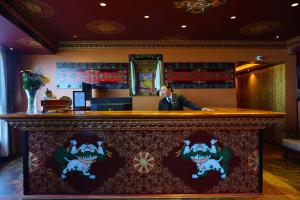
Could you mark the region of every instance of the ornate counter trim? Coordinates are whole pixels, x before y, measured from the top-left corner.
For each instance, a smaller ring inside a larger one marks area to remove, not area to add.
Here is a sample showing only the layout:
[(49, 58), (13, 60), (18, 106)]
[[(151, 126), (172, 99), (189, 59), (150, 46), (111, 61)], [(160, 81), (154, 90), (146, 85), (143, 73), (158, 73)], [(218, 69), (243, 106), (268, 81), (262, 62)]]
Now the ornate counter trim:
[(276, 118), (215, 118), (201, 119), (193, 118), (191, 119), (115, 119), (117, 120), (109, 119), (38, 119), (12, 119), (8, 120), (9, 125), (13, 126), (20, 129), (33, 131), (34, 130), (229, 130), (254, 129), (252, 130), (262, 129), (270, 126), (275, 123)]

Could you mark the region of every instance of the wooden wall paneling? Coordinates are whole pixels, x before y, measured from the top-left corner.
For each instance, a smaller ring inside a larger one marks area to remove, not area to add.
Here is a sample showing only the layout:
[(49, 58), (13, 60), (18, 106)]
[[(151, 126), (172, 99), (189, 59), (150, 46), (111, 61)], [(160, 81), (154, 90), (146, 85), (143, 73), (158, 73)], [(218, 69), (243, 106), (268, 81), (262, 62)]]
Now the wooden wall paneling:
[[(285, 89), (285, 65), (283, 64), (276, 65), (261, 69), (242, 74), (237, 75), (237, 103), (238, 107), (243, 108), (259, 109), (266, 110), (282, 112), (286, 112)], [(285, 121), (281, 120), (273, 127), (265, 132), (265, 140), (269, 141), (269, 142), (281, 144), (281, 130), (284, 129)]]

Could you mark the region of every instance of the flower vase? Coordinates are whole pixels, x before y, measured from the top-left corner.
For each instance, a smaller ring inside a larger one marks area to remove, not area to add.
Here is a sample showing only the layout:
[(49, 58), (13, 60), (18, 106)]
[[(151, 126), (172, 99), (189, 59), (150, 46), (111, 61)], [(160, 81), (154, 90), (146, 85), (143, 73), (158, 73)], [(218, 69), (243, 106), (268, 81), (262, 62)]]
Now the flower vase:
[(31, 114), (36, 113), (37, 113), (36, 104), (36, 98), (37, 90), (25, 90), (27, 97), (27, 113)]

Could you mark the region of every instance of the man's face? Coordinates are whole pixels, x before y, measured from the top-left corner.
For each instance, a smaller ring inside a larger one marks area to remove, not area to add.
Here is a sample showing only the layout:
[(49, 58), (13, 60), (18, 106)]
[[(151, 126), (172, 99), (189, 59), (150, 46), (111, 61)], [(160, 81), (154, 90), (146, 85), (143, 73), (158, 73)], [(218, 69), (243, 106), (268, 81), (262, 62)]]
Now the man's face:
[(162, 86), (160, 91), (162, 96), (165, 97), (171, 96), (171, 89), (169, 89), (165, 86)]

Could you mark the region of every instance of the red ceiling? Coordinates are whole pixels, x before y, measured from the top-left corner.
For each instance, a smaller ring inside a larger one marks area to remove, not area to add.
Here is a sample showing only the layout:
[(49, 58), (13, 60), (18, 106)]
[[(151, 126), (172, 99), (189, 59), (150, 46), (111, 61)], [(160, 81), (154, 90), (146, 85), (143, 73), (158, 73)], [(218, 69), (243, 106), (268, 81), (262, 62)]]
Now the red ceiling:
[[(30, 45), (33, 40), (24, 32), (6, 19), (2, 16), (0, 16), (0, 45), (4, 46), (10, 49), (13, 51), (26, 54), (28, 53), (33, 54), (47, 54), (51, 53), (49, 50), (42, 46), (36, 45)], [(21, 42), (24, 41), (23, 43)]]
[[(5, 17), (21, 28), (24, 32), (19, 29), (15, 27), (4, 18), (0, 16), (0, 44), (8, 47), (12, 47), (21, 53), (49, 53), (45, 48), (34, 46), (34, 48), (25, 45), (18, 42), (19, 39), (26, 36), (25, 32), (38, 41), (51, 51), (55, 51), (55, 45), (62, 41), (101, 40), (158, 40), (174, 38), (196, 40), (236, 40), (259, 41), (287, 41), (300, 35), (300, 6), (292, 8), (290, 3), (300, 1), (297, 0), (227, 0), (225, 4), (208, 10), (204, 13), (188, 13), (183, 9), (175, 8), (173, 0), (65, 0), (0, 0), (0, 13)], [(87, 24), (97, 20), (104, 20), (112, 23), (112, 26), (107, 25), (102, 27), (102, 30), (120, 28), (121, 32), (113, 33), (105, 32), (92, 32), (87, 28)], [(253, 34), (248, 35), (241, 32), (241, 28), (251, 24), (250, 29)], [(106, 2), (108, 6), (104, 7), (98, 6), (100, 2)], [(186, 29), (179, 28), (183, 24), (187, 25)], [(149, 15), (150, 19), (144, 19), (143, 15)], [(237, 17), (234, 21), (229, 18), (234, 15)], [(274, 38), (277, 34), (281, 37), (278, 39)], [(116, 23), (122, 24), (119, 27)], [(72, 37), (77, 34), (77, 38)]]

